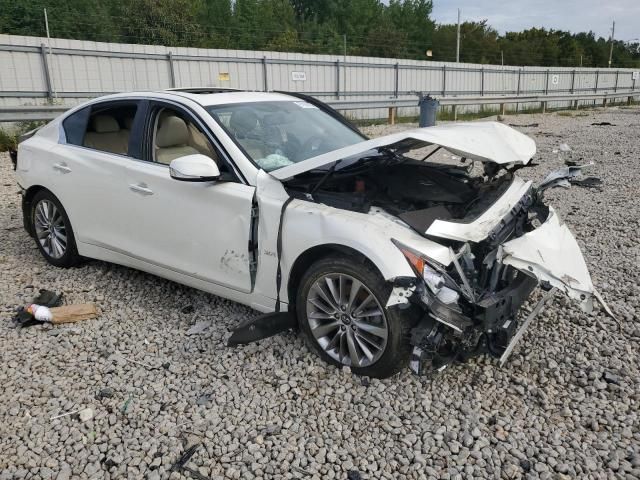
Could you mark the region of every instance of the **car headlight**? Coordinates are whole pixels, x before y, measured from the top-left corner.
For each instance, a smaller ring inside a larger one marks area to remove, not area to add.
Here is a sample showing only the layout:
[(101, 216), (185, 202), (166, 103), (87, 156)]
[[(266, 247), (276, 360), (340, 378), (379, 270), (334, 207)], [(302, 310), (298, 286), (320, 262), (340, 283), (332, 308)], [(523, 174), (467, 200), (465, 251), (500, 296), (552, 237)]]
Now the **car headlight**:
[(446, 304), (456, 303), (459, 298), (458, 292), (446, 286), (446, 281), (444, 275), (437, 270), (433, 265), (434, 263), (424, 256), (410, 248), (398, 243), (394, 242), (403, 254), (416, 273), (421, 276), (429, 290), (442, 302)]

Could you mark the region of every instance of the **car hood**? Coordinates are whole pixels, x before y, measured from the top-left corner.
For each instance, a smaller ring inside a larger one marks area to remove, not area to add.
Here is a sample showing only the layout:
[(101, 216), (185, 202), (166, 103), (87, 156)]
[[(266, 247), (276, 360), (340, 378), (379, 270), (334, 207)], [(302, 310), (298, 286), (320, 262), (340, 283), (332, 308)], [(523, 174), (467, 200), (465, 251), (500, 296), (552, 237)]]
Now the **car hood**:
[(409, 130), (358, 143), (322, 154), (308, 159), (270, 172), (272, 176), (282, 181), (287, 180), (299, 174), (328, 165), (338, 160), (349, 158), (383, 147), (397, 153), (401, 153), (431, 145), (437, 145), (457, 155), (471, 159), (503, 165), (511, 163), (527, 164), (536, 152), (535, 142), (527, 136), (510, 127), (498, 122), (474, 122), (470, 123), (449, 124)]

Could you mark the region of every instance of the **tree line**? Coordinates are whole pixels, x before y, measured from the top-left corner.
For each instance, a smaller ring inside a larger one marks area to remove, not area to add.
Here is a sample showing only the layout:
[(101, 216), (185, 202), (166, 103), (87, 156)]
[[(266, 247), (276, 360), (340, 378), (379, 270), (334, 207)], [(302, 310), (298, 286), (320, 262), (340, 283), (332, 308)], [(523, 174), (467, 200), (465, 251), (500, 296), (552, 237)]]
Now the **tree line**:
[[(443, 61), (456, 61), (456, 25), (435, 23), (431, 17), (432, 0), (391, 0), (387, 3), (377, 0), (58, 0), (0, 0), (0, 33), (37, 36), (46, 35), (43, 11), (47, 9), (51, 37), (111, 42), (211, 48), (284, 51), (341, 55), (353, 55)], [(610, 44), (609, 39), (598, 37), (592, 32), (573, 33), (565, 31), (536, 28), (501, 35), (485, 21), (462, 23), (460, 62), (518, 65), (608, 67)], [(613, 45), (612, 67), (640, 67), (640, 44), (614, 40)]]

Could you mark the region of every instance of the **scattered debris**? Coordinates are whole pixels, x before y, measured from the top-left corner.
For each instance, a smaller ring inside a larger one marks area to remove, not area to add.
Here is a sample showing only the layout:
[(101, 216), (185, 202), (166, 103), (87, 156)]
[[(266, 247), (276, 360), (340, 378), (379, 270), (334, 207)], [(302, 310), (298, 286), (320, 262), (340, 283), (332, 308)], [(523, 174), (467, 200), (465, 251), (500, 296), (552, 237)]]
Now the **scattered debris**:
[(127, 412), (130, 405), (133, 399), (133, 395), (130, 395), (121, 408), (121, 411), (123, 414)]
[(192, 305), (187, 305), (181, 309), (181, 313), (186, 314), (190, 314), (194, 312), (195, 310), (194, 306)]
[(173, 464), (169, 471), (170, 472), (185, 472), (191, 475), (191, 477), (200, 480), (209, 480), (209, 478), (201, 474), (196, 470), (191, 468), (186, 465), (196, 452), (200, 446), (200, 444), (194, 444), (185, 451), (183, 455), (179, 458), (177, 462)]
[(265, 436), (277, 435), (281, 432), (282, 428), (282, 426), (270, 424), (272, 425), (267, 425), (267, 427), (261, 431), (262, 435)]
[(45, 305), (34, 303), (24, 308), (20, 309), (14, 318), (16, 322), (23, 327), (27, 327), (39, 323), (49, 323), (56, 325), (66, 323), (72, 323), (84, 320), (92, 319), (98, 317), (98, 310), (95, 304), (90, 303), (74, 305), (68, 305), (50, 308)]
[(569, 145), (565, 143), (563, 143), (559, 145), (559, 150), (563, 152), (568, 152), (572, 151), (571, 147), (567, 146)]
[(61, 305), (62, 301), (63, 293), (58, 293), (44, 289), (39, 289), (39, 295), (33, 299), (33, 303), (41, 305), (48, 307), (56, 307)]
[(68, 416), (78, 415), (80, 420), (83, 422), (90, 420), (94, 415), (94, 411), (90, 408), (86, 408), (64, 413), (50, 418), (51, 421)]
[(211, 401), (211, 395), (207, 394), (204, 394), (199, 396), (196, 400), (196, 405), (200, 406), (204, 406), (208, 405)]
[(115, 393), (114, 389), (110, 387), (108, 387), (101, 389), (96, 395), (96, 399), (101, 400), (107, 398), (112, 398), (115, 394)]
[(83, 422), (90, 420), (94, 417), (94, 411), (90, 408), (85, 408), (79, 412), (79, 419)]
[(192, 325), (186, 333), (187, 336), (194, 335), (200, 335), (204, 333), (212, 326), (212, 322), (210, 321), (199, 321)]
[(54, 420), (68, 416), (75, 415), (73, 414), (78, 414), (82, 409), (78, 410), (76, 410), (74, 411), (68, 412), (58, 415), (51, 417), (50, 418), (51, 421)]
[(596, 122), (590, 124), (593, 126), (616, 126), (616, 125), (609, 122), (603, 121), (601, 122)]
[(604, 381), (610, 384), (620, 385), (620, 380), (618, 376), (610, 372), (606, 371), (605, 370), (602, 377)]
[(530, 124), (509, 124), (509, 126), (516, 127), (528, 128), (539, 127), (539, 123), (532, 123)]
[(599, 291), (594, 289), (594, 295), (605, 311), (617, 324), (619, 329), (621, 330), (622, 326), (617, 318), (604, 299), (601, 295)]
[(291, 470), (292, 470), (304, 476), (311, 476), (314, 475), (310, 472), (300, 467), (293, 465), (291, 466)]
[(159, 368), (160, 367), (156, 367), (134, 360), (130, 359), (120, 354), (117, 354), (120, 359), (121, 357), (124, 361), (141, 366), (150, 370), (154, 370)]
[(350, 480), (361, 480), (362, 478), (360, 472), (356, 470), (351, 470), (347, 472), (347, 479)]

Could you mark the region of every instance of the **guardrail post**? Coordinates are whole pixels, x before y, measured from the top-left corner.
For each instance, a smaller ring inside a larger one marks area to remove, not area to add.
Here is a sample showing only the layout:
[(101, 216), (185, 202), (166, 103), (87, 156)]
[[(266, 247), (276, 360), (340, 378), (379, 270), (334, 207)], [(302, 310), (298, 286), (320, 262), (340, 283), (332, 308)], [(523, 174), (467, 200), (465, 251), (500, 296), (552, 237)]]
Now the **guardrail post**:
[(174, 88), (176, 87), (175, 74), (173, 59), (172, 52), (168, 52), (167, 57), (169, 67), (170, 83), (171, 87)]
[(266, 56), (263, 56), (261, 61), (262, 65), (263, 75), (263, 89), (265, 92), (268, 91), (267, 67), (267, 61)]
[[(596, 70), (596, 75), (594, 88), (594, 92), (596, 95), (598, 91), (599, 79), (599, 70)], [(594, 108), (596, 104), (596, 102), (595, 98), (593, 102)]]
[[(548, 95), (549, 79), (550, 70), (548, 69), (547, 68), (545, 82), (545, 87), (544, 91), (545, 95)], [(546, 109), (547, 103), (546, 101), (542, 101), (541, 104), (542, 114), (546, 113)]]
[(340, 61), (339, 59), (335, 61), (336, 69), (336, 99), (340, 99)]
[(485, 70), (484, 67), (481, 67), (481, 90), (480, 92), (481, 96), (484, 96), (484, 74)]
[(398, 107), (389, 107), (388, 110), (388, 123), (389, 125), (393, 125), (395, 124), (396, 114), (396, 108)]
[(47, 93), (49, 100), (53, 100), (53, 92), (47, 57), (46, 47), (43, 42), (41, 45), (41, 56), (43, 71), (45, 79), (46, 89), (47, 87)]
[(442, 96), (444, 97), (446, 93), (446, 65), (443, 65), (442, 68)]
[[(633, 93), (634, 91), (635, 93), (635, 88), (636, 80), (634, 77), (632, 85), (631, 89)], [(627, 102), (628, 105), (631, 105), (633, 100), (633, 96), (629, 96)]]
[(617, 70), (616, 73), (614, 89), (614, 93), (617, 92), (618, 86), (619, 74), (619, 70)]
[(394, 66), (394, 97), (398, 99), (399, 83), (399, 64), (396, 62)]
[(576, 70), (575, 69), (572, 71), (572, 75), (571, 86), (570, 93), (572, 94), (574, 93), (575, 79)]
[(548, 94), (549, 78), (550, 70), (548, 69), (547, 68), (546, 75), (545, 84), (545, 88), (544, 92), (546, 96)]
[[(520, 94), (521, 78), (521, 73), (522, 69), (520, 67), (518, 70), (517, 83), (517, 87), (516, 96), (519, 96)], [(515, 110), (517, 115), (519, 108), (519, 104), (520, 103), (516, 102), (516, 108)]]

